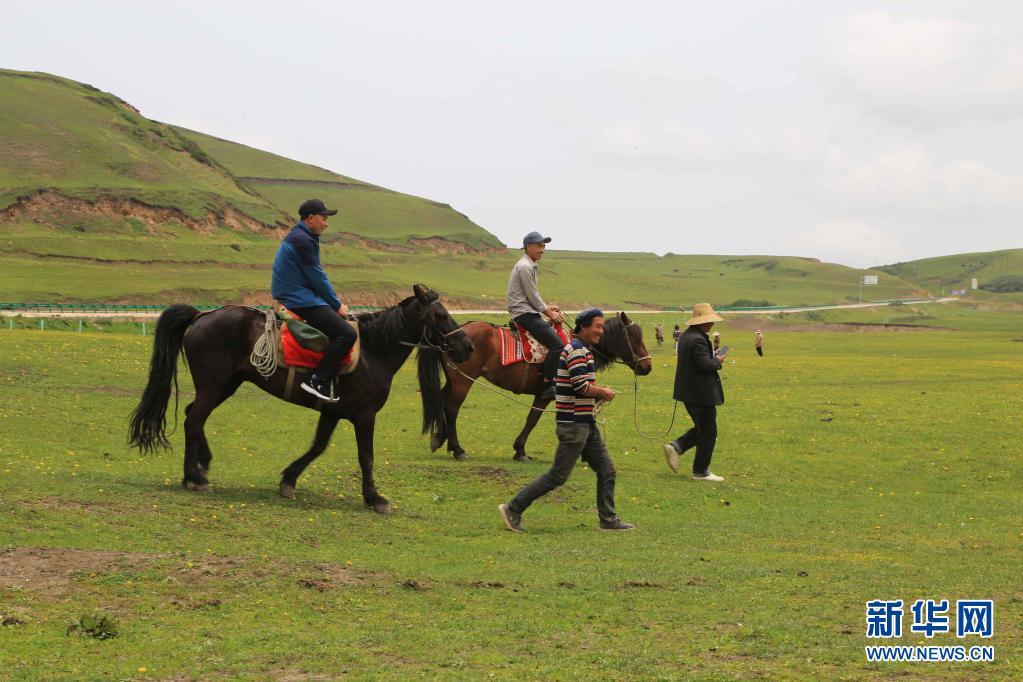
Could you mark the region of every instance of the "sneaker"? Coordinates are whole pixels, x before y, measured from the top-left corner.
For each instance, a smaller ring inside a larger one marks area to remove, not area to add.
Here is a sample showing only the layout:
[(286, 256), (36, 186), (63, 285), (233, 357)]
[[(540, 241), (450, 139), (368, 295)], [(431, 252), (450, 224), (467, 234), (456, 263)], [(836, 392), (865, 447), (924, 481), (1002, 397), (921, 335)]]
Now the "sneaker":
[(524, 532), (524, 530), (521, 526), (521, 515), (512, 511), (507, 504), (499, 504), (498, 509), (504, 522), (508, 529), (514, 532)]
[(556, 396), (556, 391), (555, 386), (553, 382), (544, 383), (545, 387), (539, 394), (539, 398), (548, 402), (554, 400)]
[(708, 470), (704, 475), (693, 474), (693, 480), (702, 481), (707, 481), (720, 482), (725, 480), (724, 478), (713, 473)]
[(673, 473), (678, 473), (678, 464), (679, 454), (675, 447), (671, 442), (663, 446), (663, 450), (667, 464)]
[(617, 517), (608, 521), (600, 521), (599, 528), (603, 530), (630, 530), (634, 529), (634, 525), (623, 521)]
[(300, 384), (300, 387), (307, 392), (326, 402), (337, 402), (340, 398), (340, 396), (331, 397), (331, 385), (328, 381), (321, 379), (315, 374), (311, 374), (308, 379)]

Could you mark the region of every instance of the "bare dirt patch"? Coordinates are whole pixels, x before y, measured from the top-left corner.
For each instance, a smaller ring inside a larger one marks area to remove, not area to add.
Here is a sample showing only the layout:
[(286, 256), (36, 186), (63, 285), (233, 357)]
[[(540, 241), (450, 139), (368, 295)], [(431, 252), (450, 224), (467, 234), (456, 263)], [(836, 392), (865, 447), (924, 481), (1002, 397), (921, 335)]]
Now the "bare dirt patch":
[(112, 503), (101, 501), (75, 500), (52, 497), (44, 497), (36, 500), (22, 500), (15, 503), (22, 508), (31, 510), (64, 511), (70, 510), (96, 513), (122, 515), (128, 513), (127, 509)]
[(517, 478), (505, 469), (491, 466), (476, 466), (471, 468), (471, 472), (480, 479), (484, 481), (492, 482), (507, 486), (517, 481)]
[(342, 566), (330, 563), (298, 564), (210, 554), (187, 559), (178, 554), (163, 552), (150, 553), (43, 547), (14, 547), (0, 550), (0, 589), (25, 589), (52, 595), (62, 594), (71, 590), (73, 581), (81, 575), (119, 573), (128, 575), (163, 563), (172, 581), (194, 585), (217, 579), (227, 579), (242, 576), (248, 581), (276, 577), (295, 577), (315, 588), (333, 589), (340, 586), (363, 584), (368, 578)]
[(268, 226), (230, 207), (224, 208), (220, 214), (209, 212), (201, 219), (193, 218), (175, 209), (152, 206), (131, 198), (103, 196), (94, 201), (68, 197), (51, 190), (42, 190), (21, 198), (0, 213), (0, 223), (23, 219), (44, 223), (49, 216), (60, 216), (64, 220), (69, 215), (101, 216), (110, 219), (132, 218), (149, 227), (171, 223), (179, 224), (203, 234), (211, 232), (222, 224), (236, 230), (246, 230), (264, 233), (268, 231), (283, 235), (282, 225)]
[(160, 557), (152, 554), (97, 550), (16, 547), (0, 551), (0, 588), (21, 588), (52, 594), (67, 591), (74, 576), (83, 573), (90, 573), (131, 571)]
[(345, 232), (340, 232), (336, 241), (357, 245), (364, 249), (387, 252), (400, 253), (413, 253), (415, 250), (409, 247), (387, 243), (362, 236), (357, 234)]
[(427, 238), (409, 238), (409, 243), (416, 247), (433, 251), (444, 255), (475, 253), (484, 253), (484, 251), (473, 248), (466, 244), (441, 237), (431, 237)]

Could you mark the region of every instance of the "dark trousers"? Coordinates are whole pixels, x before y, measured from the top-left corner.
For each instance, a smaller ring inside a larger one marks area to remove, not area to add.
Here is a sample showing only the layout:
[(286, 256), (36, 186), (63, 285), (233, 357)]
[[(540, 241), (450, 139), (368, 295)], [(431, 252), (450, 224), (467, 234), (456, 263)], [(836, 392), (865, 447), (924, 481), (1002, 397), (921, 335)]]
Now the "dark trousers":
[(703, 405), (691, 403), (683, 403), (695, 426), (677, 438), (673, 443), (680, 454), (696, 445), (696, 451), (693, 464), (693, 473), (697, 475), (705, 475), (709, 469), (717, 437), (716, 414), (716, 407), (712, 405)]
[(337, 375), (339, 366), (341, 361), (354, 345), (357, 338), (357, 333), (354, 327), (329, 306), (318, 306), (314, 307), (293, 309), (292, 312), (323, 333), (329, 338), (330, 342), (319, 364), (314, 371), (317, 376), (324, 379), (332, 379)]
[(538, 341), (548, 348), (549, 352), (543, 366), (543, 376), (545, 381), (552, 381), (556, 375), (560, 355), (565, 345), (563, 341), (549, 324), (537, 313), (527, 313), (514, 318), (514, 321), (530, 332)]
[(580, 456), (597, 475), (596, 498), (599, 519), (605, 522), (615, 519), (614, 496), (616, 472), (596, 424), (574, 423), (557, 423), (556, 430), (559, 443), (551, 468), (521, 490), (508, 505), (513, 512), (521, 514), (537, 499), (565, 483)]

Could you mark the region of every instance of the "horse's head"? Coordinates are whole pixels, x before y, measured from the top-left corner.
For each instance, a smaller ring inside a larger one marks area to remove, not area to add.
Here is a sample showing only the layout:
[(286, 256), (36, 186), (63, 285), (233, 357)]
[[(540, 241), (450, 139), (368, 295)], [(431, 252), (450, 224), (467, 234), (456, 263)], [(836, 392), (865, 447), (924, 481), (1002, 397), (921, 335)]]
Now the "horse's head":
[(652, 371), (652, 363), (650, 354), (644, 344), (642, 328), (638, 323), (633, 323), (623, 310), (618, 316), (625, 330), (631, 356), (626, 361), (637, 375), (646, 376)]
[(419, 304), (424, 340), (428, 343), (449, 354), (456, 363), (462, 363), (468, 360), (474, 351), (474, 347), (468, 337), (442, 304), (437, 293), (421, 283), (413, 286), (415, 301)]
[(597, 364), (606, 364), (612, 362), (619, 362), (630, 367), (635, 374), (642, 376), (649, 374), (652, 370), (651, 358), (645, 346), (641, 327), (636, 323), (632, 322), (625, 312), (621, 312), (605, 322), (605, 333), (601, 340), (596, 347), (599, 355), (604, 356), (603, 361)]

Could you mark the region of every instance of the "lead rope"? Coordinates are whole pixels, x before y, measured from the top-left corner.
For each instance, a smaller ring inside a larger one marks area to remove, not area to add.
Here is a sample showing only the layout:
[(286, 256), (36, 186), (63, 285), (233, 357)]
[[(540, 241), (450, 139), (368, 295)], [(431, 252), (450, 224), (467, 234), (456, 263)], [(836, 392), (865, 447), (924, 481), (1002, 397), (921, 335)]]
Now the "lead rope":
[(276, 320), (273, 310), (267, 310), (263, 334), (257, 339), (250, 357), (250, 362), (260, 375), (268, 379), (276, 372), (278, 365), (275, 343)]
[(464, 372), (449, 360), (446, 362), (447, 366), (455, 371), (463, 377), (473, 383), (489, 390), (506, 399), (533, 410), (545, 413), (546, 409), (537, 408), (530, 404), (517, 399), (490, 385), (470, 376)]
[(633, 408), (634, 426), (638, 435), (647, 440), (660, 440), (671, 433), (674, 426), (677, 413), (678, 401), (674, 401), (673, 411), (670, 424), (662, 434), (651, 436), (644, 433), (639, 426), (638, 413), (638, 380), (634, 375), (634, 404)]

